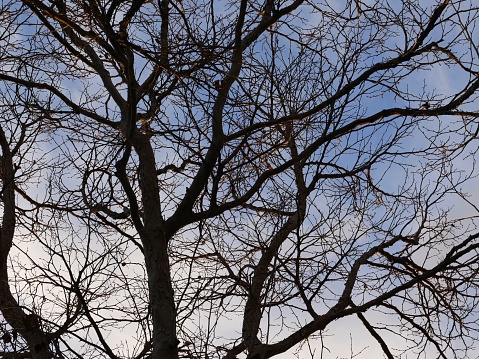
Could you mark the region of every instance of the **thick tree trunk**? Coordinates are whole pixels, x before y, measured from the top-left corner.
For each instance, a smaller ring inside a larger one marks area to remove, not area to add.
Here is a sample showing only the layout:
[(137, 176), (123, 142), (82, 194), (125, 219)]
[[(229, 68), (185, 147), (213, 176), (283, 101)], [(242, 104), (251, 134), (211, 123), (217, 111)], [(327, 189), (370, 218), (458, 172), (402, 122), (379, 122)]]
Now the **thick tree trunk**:
[[(178, 340), (176, 334), (176, 312), (173, 289), (171, 280), (170, 265), (168, 255), (168, 244), (170, 237), (165, 234), (165, 224), (162, 216), (161, 207), (154, 152), (148, 137), (135, 130), (134, 137), (134, 146), (140, 160), (139, 171), (141, 198), (143, 208), (142, 219), (143, 225), (138, 227), (139, 232), (144, 248), (144, 253), (148, 279), (150, 308), (153, 327), (153, 352), (152, 359), (178, 359)], [(130, 203), (137, 201), (132, 197)]]
[(156, 238), (150, 238), (145, 241), (145, 258), (148, 276), (150, 307), (153, 326), (153, 354), (152, 359), (178, 359), (178, 340), (176, 336), (176, 311), (171, 280), (170, 269), (167, 250), (168, 241), (157, 234)]

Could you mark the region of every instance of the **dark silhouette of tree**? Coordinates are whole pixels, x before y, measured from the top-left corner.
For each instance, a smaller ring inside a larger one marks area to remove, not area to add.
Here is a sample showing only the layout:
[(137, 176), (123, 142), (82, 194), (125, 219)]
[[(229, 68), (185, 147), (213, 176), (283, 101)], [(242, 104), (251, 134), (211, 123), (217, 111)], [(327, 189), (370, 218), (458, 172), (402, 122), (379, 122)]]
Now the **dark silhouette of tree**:
[(276, 355), (324, 358), (332, 323), (358, 321), (387, 358), (411, 357), (462, 358), (471, 355), (477, 333), (479, 239), (477, 199), (473, 195), (478, 126), (479, 50), (479, 9), (474, 1), (356, 1), (242, 0), (238, 1), (164, 0), (143, 1), (105, 0), (4, 0), (0, 10), (1, 201), (0, 264), (1, 357), (6, 358), (186, 358), (265, 359)]

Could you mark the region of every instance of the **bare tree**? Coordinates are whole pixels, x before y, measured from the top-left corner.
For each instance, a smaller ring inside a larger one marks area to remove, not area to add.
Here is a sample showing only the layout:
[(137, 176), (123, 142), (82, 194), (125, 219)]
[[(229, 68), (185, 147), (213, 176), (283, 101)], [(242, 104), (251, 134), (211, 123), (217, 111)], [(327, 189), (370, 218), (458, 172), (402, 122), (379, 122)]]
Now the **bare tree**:
[(475, 181), (478, 125), (479, 51), (479, 8), (474, 1), (362, 1), (244, 0), (238, 1), (4, 0), (0, 8), (1, 152), (0, 312), (3, 358), (232, 358), (265, 359), (276, 355), (326, 358), (329, 329), (335, 321), (360, 322), (386, 358), (413, 357), (463, 358), (472, 355), (477, 331), (479, 240), (477, 197), (470, 196)]

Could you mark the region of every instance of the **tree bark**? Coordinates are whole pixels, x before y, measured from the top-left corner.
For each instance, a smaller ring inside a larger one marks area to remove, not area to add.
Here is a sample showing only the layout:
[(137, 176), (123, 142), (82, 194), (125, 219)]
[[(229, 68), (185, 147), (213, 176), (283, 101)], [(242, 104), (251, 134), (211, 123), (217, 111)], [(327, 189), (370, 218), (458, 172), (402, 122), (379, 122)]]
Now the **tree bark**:
[(176, 311), (171, 280), (170, 268), (167, 249), (169, 241), (158, 233), (152, 233), (144, 240), (145, 246), (145, 259), (148, 276), (149, 295), (153, 329), (153, 352), (152, 359), (178, 359), (178, 346), (179, 342), (176, 335)]
[(152, 359), (178, 359), (178, 340), (176, 334), (176, 310), (172, 285), (168, 252), (168, 244), (171, 237), (165, 229), (161, 208), (160, 190), (156, 175), (156, 165), (154, 152), (148, 137), (135, 131), (133, 143), (140, 160), (139, 173), (141, 196), (141, 200), (143, 208), (142, 220), (143, 226), (139, 231), (144, 248), (145, 263), (148, 276), (149, 299), (153, 328), (153, 350)]

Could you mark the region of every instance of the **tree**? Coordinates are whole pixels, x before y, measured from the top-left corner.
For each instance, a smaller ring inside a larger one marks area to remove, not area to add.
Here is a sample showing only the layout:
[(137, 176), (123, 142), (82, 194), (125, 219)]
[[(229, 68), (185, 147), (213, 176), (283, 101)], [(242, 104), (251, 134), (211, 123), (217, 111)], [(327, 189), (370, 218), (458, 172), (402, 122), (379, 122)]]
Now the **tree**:
[[(386, 357), (468, 357), (477, 334), (478, 258), (477, 197), (470, 196), (475, 177), (479, 74), (478, 6), (472, 1), (326, 1), (280, 0), (220, 1), (26, 0), (1, 3), (1, 169), (0, 304), (4, 358), (234, 358), (263, 359), (294, 351), (301, 357), (329, 349), (325, 335), (335, 321), (359, 320)], [(439, 80), (455, 79), (442, 87)]]

